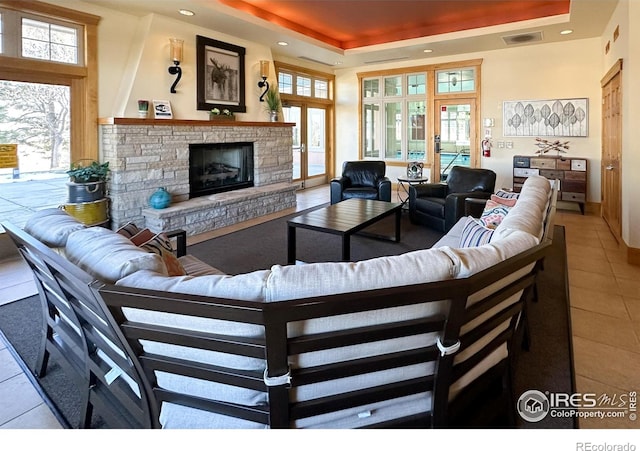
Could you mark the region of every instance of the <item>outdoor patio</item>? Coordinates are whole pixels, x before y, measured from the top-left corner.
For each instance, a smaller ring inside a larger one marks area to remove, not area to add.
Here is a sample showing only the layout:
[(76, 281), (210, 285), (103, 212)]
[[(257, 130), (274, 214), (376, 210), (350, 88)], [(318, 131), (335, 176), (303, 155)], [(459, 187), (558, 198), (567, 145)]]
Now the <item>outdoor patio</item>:
[(67, 184), (69, 177), (64, 173), (46, 173), (42, 174), (21, 174), (20, 178), (14, 180), (11, 175), (0, 174), (0, 222), (9, 221), (21, 227), (25, 225), (27, 218), (36, 211), (44, 208), (57, 207), (67, 202)]

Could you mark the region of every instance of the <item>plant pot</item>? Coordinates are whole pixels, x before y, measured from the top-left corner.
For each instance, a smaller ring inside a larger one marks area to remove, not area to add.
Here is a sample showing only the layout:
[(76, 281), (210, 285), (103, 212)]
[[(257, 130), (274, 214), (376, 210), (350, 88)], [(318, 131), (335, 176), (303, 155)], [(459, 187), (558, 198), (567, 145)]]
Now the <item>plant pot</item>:
[(92, 202), (69, 203), (59, 207), (86, 225), (91, 226), (102, 224), (106, 222), (109, 218), (108, 201), (109, 199), (107, 198)]
[(105, 187), (106, 183), (103, 181), (99, 181), (95, 182), (88, 182), (84, 183), (72, 182), (67, 182), (68, 190), (68, 202), (71, 203), (93, 202), (101, 199), (105, 197)]
[(234, 120), (234, 116), (225, 115), (217, 114), (219, 115), (210, 114), (210, 120), (215, 121), (230, 121)]
[(272, 122), (278, 122), (279, 118), (278, 117), (278, 111), (270, 111), (270, 115), (269, 115), (271, 123)]

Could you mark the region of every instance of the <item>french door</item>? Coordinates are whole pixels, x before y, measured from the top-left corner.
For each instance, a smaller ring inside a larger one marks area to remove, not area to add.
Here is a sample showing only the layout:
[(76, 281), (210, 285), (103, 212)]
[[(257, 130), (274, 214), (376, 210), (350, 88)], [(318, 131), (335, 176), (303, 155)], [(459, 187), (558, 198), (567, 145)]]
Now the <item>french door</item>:
[(329, 141), (329, 116), (327, 106), (302, 103), (289, 102), (283, 106), (284, 121), (296, 124), (293, 130), (293, 182), (299, 184), (300, 188), (307, 188), (327, 183), (327, 168)]
[(458, 99), (454, 100), (435, 100), (435, 110), (434, 133), (435, 137), (433, 170), (435, 181), (445, 181), (448, 174), (453, 166), (475, 167), (477, 159), (475, 152), (475, 144), (477, 140), (476, 125), (476, 104), (475, 99)]

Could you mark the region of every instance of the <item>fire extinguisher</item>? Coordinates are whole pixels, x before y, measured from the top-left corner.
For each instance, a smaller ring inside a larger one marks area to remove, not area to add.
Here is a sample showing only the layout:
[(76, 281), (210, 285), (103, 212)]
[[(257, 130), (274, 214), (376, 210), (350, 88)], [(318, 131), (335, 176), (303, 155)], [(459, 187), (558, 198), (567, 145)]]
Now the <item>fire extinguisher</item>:
[(490, 157), (491, 155), (491, 143), (489, 138), (484, 138), (486, 139), (483, 139), (481, 144), (482, 146), (483, 156), (486, 157)]

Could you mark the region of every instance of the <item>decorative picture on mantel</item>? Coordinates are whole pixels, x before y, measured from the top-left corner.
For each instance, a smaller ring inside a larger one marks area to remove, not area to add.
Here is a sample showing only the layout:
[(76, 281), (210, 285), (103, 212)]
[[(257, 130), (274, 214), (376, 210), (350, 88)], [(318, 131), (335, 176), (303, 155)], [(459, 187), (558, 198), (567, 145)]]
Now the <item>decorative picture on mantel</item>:
[(503, 101), (503, 136), (515, 136), (532, 137), (536, 136), (575, 137), (588, 137), (588, 98), (575, 98), (573, 99), (531, 100)]
[(210, 111), (214, 108), (227, 109), (232, 112), (246, 112), (245, 97), (244, 62), (245, 48), (201, 36), (196, 36), (197, 66), (197, 109)]

